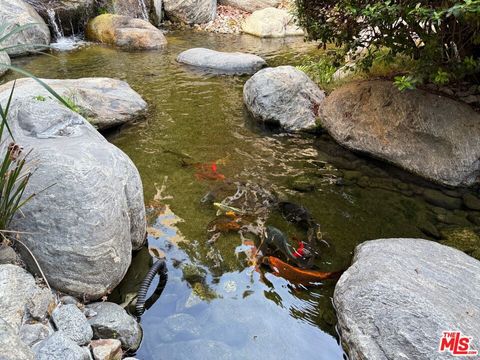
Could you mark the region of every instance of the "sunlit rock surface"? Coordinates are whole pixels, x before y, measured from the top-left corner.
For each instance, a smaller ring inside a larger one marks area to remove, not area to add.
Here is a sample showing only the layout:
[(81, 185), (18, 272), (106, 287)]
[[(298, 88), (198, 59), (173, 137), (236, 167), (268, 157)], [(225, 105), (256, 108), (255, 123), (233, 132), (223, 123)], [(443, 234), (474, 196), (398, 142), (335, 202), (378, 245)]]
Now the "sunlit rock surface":
[(9, 37), (2, 42), (2, 48), (12, 47), (18, 45), (17, 47), (8, 49), (7, 51), (9, 55), (14, 56), (24, 55), (34, 50), (43, 50), (46, 46), (50, 44), (50, 31), (45, 22), (32, 6), (21, 0), (0, 0), (0, 25), (7, 25), (3, 35), (7, 34), (18, 26), (22, 26), (28, 24), (32, 25)]
[(269, 7), (276, 7), (280, 5), (281, 1), (279, 0), (219, 0), (219, 4), (224, 5), (231, 6), (248, 12), (252, 12), (263, 9)]
[(443, 185), (457, 186), (477, 184), (480, 172), (480, 114), (467, 105), (446, 97), (421, 90), (410, 90), (401, 92), (389, 81), (366, 81), (352, 83), (342, 86), (329, 95), (321, 109), (321, 122), (335, 140), (347, 148), (365, 153), (377, 158), (385, 160), (411, 172)]
[[(105, 140), (83, 117), (51, 98), (26, 98), (15, 99), (9, 113), (9, 124), (16, 142), (24, 147), (24, 152), (32, 151), (29, 156), (30, 164), (35, 170), (29, 182), (25, 196), (34, 193), (35, 197), (22, 208), (22, 214), (18, 213), (11, 226), (16, 230), (24, 233), (22, 239), (34, 254), (51, 285), (58, 290), (83, 298), (95, 299), (106, 294), (120, 282), (130, 265), (132, 248), (137, 248), (143, 243), (145, 234), (145, 212), (141, 179), (135, 166), (123, 152)], [(37, 270), (31, 257), (25, 251), (22, 256), (33, 272)], [(0, 92), (2, 104), (5, 100), (4, 94)], [(4, 139), (4, 144), (8, 144), (11, 139)]]
[(317, 117), (319, 109), (325, 97), (324, 92), (303, 72), (291, 66), (282, 66), (274, 68), (267, 68), (259, 71), (245, 83), (243, 95), (245, 105), (254, 118), (258, 121), (278, 125), (285, 130), (290, 131), (309, 130), (314, 129), (317, 125)]
[(140, 19), (119, 15), (107, 14), (103, 14), (92, 19), (88, 22), (86, 30), (86, 35), (88, 39), (116, 46), (120, 48), (131, 50), (152, 50), (159, 49), (165, 46), (167, 42), (166, 38), (161, 31), (147, 21)]
[(273, 37), (300, 36), (304, 35), (304, 31), (296, 25), (294, 17), (286, 10), (270, 7), (264, 9), (255, 11), (248, 17), (246, 19), (242, 25), (242, 32), (260, 37), (268, 38)]
[(203, 48), (194, 48), (182, 52), (177, 58), (178, 62), (193, 66), (210, 72), (222, 74), (249, 74), (254, 73), (266, 65), (266, 63), (261, 57), (251, 54), (236, 52), (221, 52)]
[(480, 262), (458, 250), (430, 241), (419, 239), (382, 239), (363, 243), (356, 248), (352, 266), (343, 274), (335, 288), (334, 298), (342, 341), (351, 359), (394, 359), (398, 358), (415, 360), (432, 359), (449, 359), (453, 356), (449, 353), (439, 354), (438, 349), (443, 331), (460, 331), (476, 340), (480, 338), (480, 301), (478, 295), (480, 284)]
[(214, 20), (216, 16), (217, 2), (216, 0), (165, 0), (163, 1), (165, 13), (169, 19), (189, 24), (199, 24), (208, 22)]
[[(99, 130), (103, 130), (137, 120), (145, 116), (147, 105), (140, 95), (133, 90), (126, 82), (120, 80), (108, 78), (82, 78), (78, 79), (42, 79), (45, 83), (54, 88), (56, 92), (64, 98), (75, 107), (77, 111)], [(24, 98), (33, 101), (40, 102), (53, 97), (46, 89), (33, 79), (27, 78), (17, 80), (14, 94), (16, 99)], [(0, 86), (0, 99), (5, 99), (11, 90), (13, 82)]]

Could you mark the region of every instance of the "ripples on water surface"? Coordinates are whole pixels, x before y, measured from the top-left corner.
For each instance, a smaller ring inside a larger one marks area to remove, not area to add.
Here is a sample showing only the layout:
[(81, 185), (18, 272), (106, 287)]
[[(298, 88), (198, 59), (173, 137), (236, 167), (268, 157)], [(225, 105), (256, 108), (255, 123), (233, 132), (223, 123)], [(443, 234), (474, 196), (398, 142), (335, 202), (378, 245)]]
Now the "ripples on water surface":
[[(144, 342), (137, 355), (141, 359), (325, 359), (341, 359), (343, 355), (335, 334), (336, 320), (331, 302), (334, 285), (333, 280), (310, 290), (294, 289), (284, 280), (267, 274), (263, 279), (236, 250), (241, 243), (238, 235), (222, 236), (215, 245), (207, 245), (206, 226), (215, 216), (215, 209), (200, 204), (201, 197), (212, 187), (211, 183), (197, 180), (191, 167), (182, 166), (182, 159), (200, 163), (218, 162), (219, 171), (231, 179), (256, 182), (295, 202), (305, 205), (322, 225), (325, 236), (334, 246), (323, 254), (317, 265), (324, 271), (346, 268), (350, 262), (354, 246), (365, 240), (386, 237), (426, 237), (418, 228), (434, 216), (432, 208), (415, 195), (418, 185), (410, 177), (377, 164), (350, 154), (326, 137), (292, 136), (268, 133), (251, 125), (242, 104), (242, 87), (247, 78), (205, 75), (177, 64), (175, 58), (178, 53), (191, 47), (205, 47), (226, 51), (244, 51), (260, 54), (272, 66), (298, 63), (305, 54), (321, 56), (316, 48), (300, 39), (278, 40), (261, 40), (253, 37), (174, 32), (168, 35), (169, 45), (164, 51), (131, 53), (94, 45), (69, 53), (56, 53), (57, 58), (39, 57), (20, 59), (15, 61), (42, 78), (73, 78), (95, 76), (115, 77), (127, 81), (149, 103), (149, 113), (146, 121), (109, 135), (109, 139), (128, 154), (138, 167), (144, 183), (146, 204), (151, 206), (149, 220), (149, 242), (167, 253), (170, 279), (160, 300), (143, 316)], [(135, 290), (147, 270), (150, 255), (144, 250), (136, 254), (131, 270), (114, 295), (121, 303), (127, 294)], [(206, 271), (206, 280), (184, 280), (181, 267), (192, 263)], [(283, 224), (276, 218), (271, 221), (281, 228)]]

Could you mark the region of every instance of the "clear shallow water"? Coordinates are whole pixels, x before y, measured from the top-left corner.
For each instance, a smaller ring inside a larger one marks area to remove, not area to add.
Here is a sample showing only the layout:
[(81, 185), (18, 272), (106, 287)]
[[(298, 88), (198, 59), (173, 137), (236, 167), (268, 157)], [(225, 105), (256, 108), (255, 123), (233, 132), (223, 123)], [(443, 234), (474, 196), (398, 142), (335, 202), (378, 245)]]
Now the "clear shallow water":
[[(212, 76), (176, 64), (175, 55), (186, 49), (200, 46), (226, 51), (246, 51), (262, 55), (270, 66), (299, 63), (305, 54), (322, 56), (314, 46), (299, 39), (279, 40), (262, 40), (248, 36), (232, 36), (185, 32), (168, 34), (169, 46), (163, 51), (131, 53), (96, 45), (88, 46), (72, 52), (56, 53), (56, 58), (40, 57), (19, 59), (15, 62), (43, 78), (74, 78), (94, 76), (116, 77), (126, 81), (149, 103), (149, 113), (145, 121), (108, 134), (108, 139), (125, 151), (137, 166), (143, 179), (146, 204), (149, 208), (149, 243), (165, 252), (168, 259), (169, 281), (162, 297), (142, 318), (144, 341), (137, 355), (141, 359), (251, 359), (257, 356), (262, 359), (341, 359), (343, 354), (335, 332), (336, 319), (331, 301), (335, 282), (327, 281), (321, 286), (308, 289), (294, 288), (285, 280), (254, 269), (240, 250), (241, 240), (237, 233), (224, 234), (215, 244), (208, 244), (207, 226), (217, 214), (212, 206), (201, 204), (200, 199), (219, 182), (197, 179), (195, 168), (184, 163), (218, 163), (218, 169), (227, 179), (256, 183), (291, 201), (304, 205), (321, 224), (324, 236), (333, 246), (315, 263), (322, 272), (343, 269), (349, 265), (354, 247), (365, 240), (388, 237), (427, 237), (424, 229), (462, 228), (477, 229), (466, 217), (473, 214), (462, 207), (451, 211), (425, 201), (425, 188), (431, 186), (405, 173), (375, 161), (354, 155), (332, 142), (328, 136), (304, 136), (275, 134), (254, 126), (243, 108), (242, 87), (248, 77)], [(145, 248), (135, 255), (130, 273), (110, 298), (121, 303), (138, 287), (152, 259)], [(297, 231), (286, 225), (277, 214), (268, 221), (291, 235)], [(439, 193), (457, 198), (461, 193), (437, 188)], [(181, 269), (186, 266), (190, 269), (204, 274), (191, 276)]]

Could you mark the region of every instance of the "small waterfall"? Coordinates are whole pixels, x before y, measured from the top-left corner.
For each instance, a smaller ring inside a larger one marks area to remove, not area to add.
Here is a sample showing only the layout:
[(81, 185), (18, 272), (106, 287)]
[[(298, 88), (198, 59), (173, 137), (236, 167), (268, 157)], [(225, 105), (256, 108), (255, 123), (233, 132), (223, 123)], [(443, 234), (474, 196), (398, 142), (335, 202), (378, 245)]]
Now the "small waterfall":
[(57, 23), (57, 19), (56, 15), (55, 10), (50, 8), (51, 9), (47, 9), (47, 14), (49, 18), (49, 22), (54, 32), (55, 40), (58, 40), (64, 37), (64, 35), (63, 31), (61, 27), (61, 24)]
[(147, 21), (149, 20), (148, 12), (147, 7), (145, 3), (145, 0), (138, 0), (139, 2), (140, 7), (142, 12), (142, 18)]
[[(78, 37), (73, 34), (70, 36), (65, 36), (60, 19), (53, 8), (47, 8), (46, 11), (49, 20), (49, 24), (53, 30), (54, 40), (51, 44), (52, 48), (58, 51), (68, 51), (77, 48), (83, 44), (79, 37)], [(73, 29), (73, 25), (71, 25), (72, 31)]]

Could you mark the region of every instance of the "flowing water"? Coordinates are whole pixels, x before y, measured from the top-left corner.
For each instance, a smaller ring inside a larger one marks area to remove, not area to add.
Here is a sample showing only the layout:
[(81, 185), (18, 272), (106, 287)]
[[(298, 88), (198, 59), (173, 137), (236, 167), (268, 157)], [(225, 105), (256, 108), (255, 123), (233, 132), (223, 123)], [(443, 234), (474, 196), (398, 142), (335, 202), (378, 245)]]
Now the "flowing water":
[[(41, 77), (64, 78), (103, 76), (119, 78), (128, 82), (149, 103), (149, 113), (145, 121), (108, 134), (108, 139), (126, 152), (138, 167), (144, 183), (145, 200), (149, 210), (149, 244), (163, 251), (168, 259), (169, 281), (162, 296), (142, 318), (144, 341), (136, 356), (142, 359), (342, 359), (344, 355), (336, 334), (336, 318), (332, 303), (335, 280), (330, 280), (309, 289), (293, 287), (285, 280), (253, 266), (239, 235), (235, 232), (223, 235), (214, 244), (208, 243), (207, 226), (217, 216), (212, 204), (201, 204), (202, 196), (222, 182), (198, 178), (198, 166), (187, 164), (217, 164), (218, 169), (228, 180), (257, 185), (293, 202), (306, 206), (321, 225), (324, 237), (332, 246), (324, 249), (316, 264), (323, 271), (345, 269), (350, 263), (355, 246), (366, 240), (389, 237), (441, 237), (440, 232), (453, 229), (478, 230), (471, 221), (478, 221), (478, 213), (467, 210), (461, 200), (462, 192), (436, 188), (392, 167), (348, 152), (336, 144), (326, 135), (284, 135), (255, 126), (242, 105), (242, 87), (248, 77), (213, 76), (184, 67), (175, 61), (176, 55), (186, 49), (199, 46), (227, 51), (245, 51), (262, 55), (270, 66), (300, 63), (304, 55), (321, 56), (321, 52), (301, 39), (263, 40), (248, 36), (233, 36), (183, 32), (168, 33), (169, 46), (164, 50), (151, 52), (124, 52), (98, 45), (92, 45), (73, 52), (55, 54), (57, 58), (41, 57), (18, 59), (17, 63)], [(132, 266), (124, 281), (110, 297), (121, 304), (136, 290), (152, 261), (147, 249), (135, 254)], [(268, 221), (291, 235), (305, 236), (273, 213)]]

